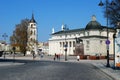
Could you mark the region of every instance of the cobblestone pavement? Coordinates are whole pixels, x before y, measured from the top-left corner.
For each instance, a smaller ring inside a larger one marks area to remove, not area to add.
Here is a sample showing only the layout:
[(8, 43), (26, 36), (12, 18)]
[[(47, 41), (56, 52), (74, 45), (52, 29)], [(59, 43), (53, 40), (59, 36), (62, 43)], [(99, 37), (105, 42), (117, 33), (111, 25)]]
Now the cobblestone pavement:
[(23, 65), (25, 63), (20, 63), (8, 62), (0, 62), (0, 67), (3, 66), (1, 67), (6, 66), (12, 66), (19, 65)]
[[(109, 67), (106, 67), (106, 62), (108, 61), (104, 60), (83, 60), (77, 61), (75, 56), (69, 56), (67, 61), (64, 60), (64, 55), (63, 57), (62, 55), (60, 60), (57, 60), (55, 61), (68, 62), (83, 63), (90, 63), (95, 66), (102, 70), (102, 71), (110, 76), (111, 76), (117, 80), (120, 80), (120, 69), (115, 69), (111, 68), (113, 67), (113, 62), (111, 59), (110, 62), (111, 67), (107, 68)], [(39, 56), (38, 56), (34, 59), (38, 61), (38, 60), (41, 61), (43, 60), (46, 61), (44, 60), (49, 61), (53, 61), (53, 57), (55, 56), (45, 56), (42, 58)], [(24, 56), (19, 57), (21, 56), (16, 56), (15, 59), (31, 60), (33, 60), (32, 56), (28, 56), (22, 57)], [(9, 63), (4, 63), (0, 62), (0, 66), (16, 65), (18, 64), (16, 63), (17, 64), (11, 63), (7, 62)], [(13, 59), (13, 57), (11, 56), (6, 56), (6, 59)], [(0, 59), (3, 59), (3, 57), (0, 57)], [(18, 65), (20, 65), (19, 63)]]
[(91, 63), (100, 69), (104, 72), (108, 74), (110, 76), (111, 76), (117, 80), (120, 80), (120, 69), (116, 68), (115, 70), (113, 67), (113, 61), (110, 61), (110, 67), (108, 67), (110, 68), (106, 67), (106, 60), (103, 60), (99, 61), (94, 61), (94, 63)]
[(60, 61), (62, 62), (58, 61), (32, 61), (34, 62), (30, 62), (23, 65), (17, 66), (10, 66), (0, 67), (0, 80), (116, 80), (110, 76), (109, 76), (96, 67), (89, 63), (88, 64), (84, 63), (72, 62), (67, 61), (69, 62)]

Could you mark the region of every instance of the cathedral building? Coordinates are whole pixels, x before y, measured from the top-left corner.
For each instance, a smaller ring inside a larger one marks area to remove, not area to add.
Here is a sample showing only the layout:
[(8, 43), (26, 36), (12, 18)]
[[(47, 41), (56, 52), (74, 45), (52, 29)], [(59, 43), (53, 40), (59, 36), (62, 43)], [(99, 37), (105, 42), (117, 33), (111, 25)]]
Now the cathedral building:
[[(50, 38), (49, 39), (49, 53), (50, 55), (54, 55), (55, 53), (63, 55), (65, 55), (65, 48), (67, 52), (67, 55), (75, 55), (76, 53), (81, 55), (101, 55), (106, 56), (107, 54), (106, 39), (107, 41), (107, 31), (108, 33), (109, 38), (108, 36), (108, 38), (110, 42), (109, 46), (109, 50), (110, 54), (113, 54), (113, 35), (115, 31), (113, 28), (107, 28), (106, 26), (102, 26), (96, 19), (95, 15), (93, 15), (92, 18), (92, 20), (87, 24), (85, 28), (73, 29), (71, 30), (66, 28), (66, 25), (63, 24), (61, 28), (63, 29), (59, 30), (61, 31), (55, 32), (53, 28), (53, 30)], [(77, 52), (77, 46), (80, 50), (78, 53)]]

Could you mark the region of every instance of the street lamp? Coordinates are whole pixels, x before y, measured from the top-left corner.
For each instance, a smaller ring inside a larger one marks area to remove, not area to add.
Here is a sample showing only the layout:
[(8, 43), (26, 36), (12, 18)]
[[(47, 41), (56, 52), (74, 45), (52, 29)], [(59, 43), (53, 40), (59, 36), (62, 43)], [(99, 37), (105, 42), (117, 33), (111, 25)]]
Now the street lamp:
[(12, 49), (14, 53), (13, 57), (14, 63), (15, 61), (15, 52), (16, 48), (14, 46)]
[(5, 58), (5, 57), (6, 45), (7, 44), (6, 39), (8, 36), (5, 32), (2, 36), (3, 37), (5, 42), (4, 45), (5, 45), (4, 48), (4, 60)]
[[(108, 24), (108, 0), (106, 0), (106, 20), (107, 32), (107, 38), (106, 42), (107, 50), (107, 63), (106, 67), (110, 67), (109, 60), (109, 43), (110, 45), (109, 37)], [(103, 0), (101, 0), (99, 4), (97, 5), (102, 6), (104, 5), (102, 1)], [(115, 5), (114, 1), (112, 1), (110, 5)]]
[[(113, 49), (114, 57), (113, 55), (114, 59), (114, 67), (113, 67), (115, 70), (116, 66), (116, 59), (117, 61), (116, 56), (117, 52), (116, 54), (117, 50), (117, 46), (119, 38), (118, 34), (119, 36), (119, 30), (118, 32), (120, 25), (120, 21), (119, 23), (118, 21), (117, 26), (115, 29), (113, 36)], [(117, 39), (116, 40), (116, 38), (117, 38)]]
[(115, 43), (116, 33), (116, 29), (115, 32), (113, 35), (113, 44), (114, 56), (114, 69), (115, 67)]
[(66, 29), (67, 31), (66, 24), (63, 29), (65, 33), (65, 45), (64, 46), (65, 50), (64, 48), (65, 52), (65, 61), (67, 61), (67, 43), (66, 38), (67, 34), (66, 36)]

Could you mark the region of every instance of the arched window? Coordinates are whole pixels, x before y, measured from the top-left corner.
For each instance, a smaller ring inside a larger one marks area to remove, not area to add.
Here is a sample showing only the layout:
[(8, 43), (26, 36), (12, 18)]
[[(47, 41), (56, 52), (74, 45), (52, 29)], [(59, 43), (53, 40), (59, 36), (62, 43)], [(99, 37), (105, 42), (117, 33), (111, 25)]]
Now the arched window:
[(32, 41), (33, 41), (32, 37), (31, 40)]
[(35, 29), (34, 31), (34, 36), (35, 34)]
[(31, 28), (33, 28), (33, 24), (31, 24)]
[(32, 29), (30, 33), (32, 36), (33, 32)]

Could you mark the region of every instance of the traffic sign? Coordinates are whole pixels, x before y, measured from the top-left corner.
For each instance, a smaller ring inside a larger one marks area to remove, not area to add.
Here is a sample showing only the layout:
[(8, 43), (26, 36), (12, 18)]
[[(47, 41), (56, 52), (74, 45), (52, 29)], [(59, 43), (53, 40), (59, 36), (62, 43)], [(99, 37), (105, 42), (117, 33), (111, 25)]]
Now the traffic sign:
[(106, 40), (106, 44), (109, 45), (110, 43), (110, 41), (108, 40)]

